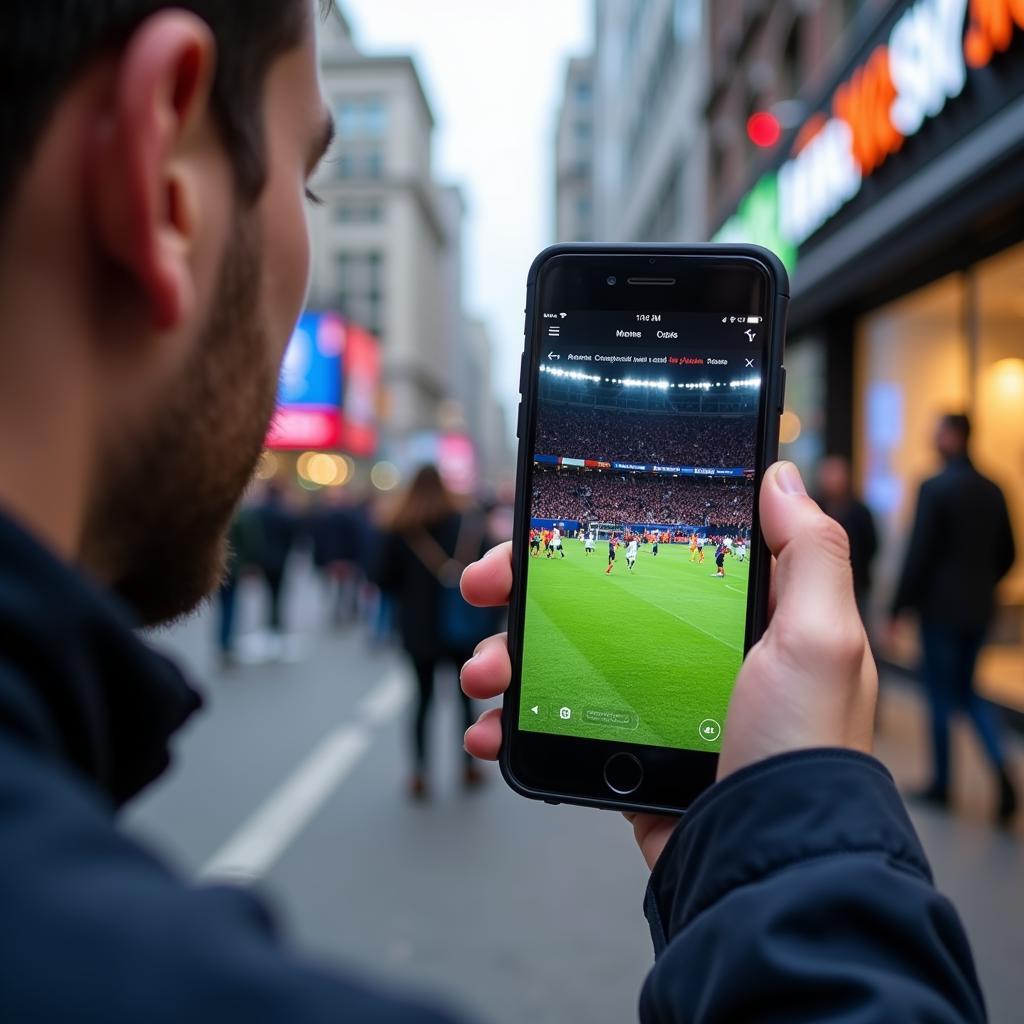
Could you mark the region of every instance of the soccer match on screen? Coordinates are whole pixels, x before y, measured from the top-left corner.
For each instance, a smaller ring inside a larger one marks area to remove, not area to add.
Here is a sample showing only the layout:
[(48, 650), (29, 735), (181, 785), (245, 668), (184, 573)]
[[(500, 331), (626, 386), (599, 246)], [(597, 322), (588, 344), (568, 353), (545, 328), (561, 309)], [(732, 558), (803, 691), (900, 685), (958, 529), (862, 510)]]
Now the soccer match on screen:
[(545, 364), (541, 368), (533, 466), (520, 724), (526, 730), (678, 748), (718, 750), (731, 689), (743, 657), (752, 518), (759, 379), (679, 367), (582, 372)]

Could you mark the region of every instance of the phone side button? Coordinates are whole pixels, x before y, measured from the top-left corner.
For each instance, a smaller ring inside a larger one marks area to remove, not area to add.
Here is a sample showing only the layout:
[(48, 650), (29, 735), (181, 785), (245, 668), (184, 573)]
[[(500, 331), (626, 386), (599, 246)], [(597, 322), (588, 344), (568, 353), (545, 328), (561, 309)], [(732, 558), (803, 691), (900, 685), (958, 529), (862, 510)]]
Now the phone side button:
[(781, 369), (779, 391), (778, 412), (781, 416), (785, 408), (785, 403), (787, 379), (787, 372), (784, 366)]
[(520, 439), (522, 436), (525, 407), (521, 401), (519, 404), (517, 416), (516, 437)]
[(606, 763), (604, 769), (604, 779), (609, 788), (614, 792), (620, 795), (627, 795), (636, 791), (643, 781), (644, 773), (641, 763), (634, 755), (625, 752), (621, 752), (611, 756)]
[(525, 391), (527, 371), (527, 355), (524, 350), (521, 361), (521, 370), (519, 386), (519, 394), (522, 395)]

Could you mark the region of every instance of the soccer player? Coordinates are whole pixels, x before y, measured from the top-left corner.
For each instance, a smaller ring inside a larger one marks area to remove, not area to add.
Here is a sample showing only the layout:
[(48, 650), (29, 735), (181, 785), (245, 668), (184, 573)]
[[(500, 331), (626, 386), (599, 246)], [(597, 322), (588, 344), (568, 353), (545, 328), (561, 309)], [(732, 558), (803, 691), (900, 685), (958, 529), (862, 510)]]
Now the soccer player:
[(695, 532), (691, 534), (690, 543), (690, 562), (693, 563), (696, 559), (699, 548), (698, 537)]
[(538, 557), (540, 553), (541, 533), (540, 529), (533, 529), (530, 533), (530, 553), (531, 557)]
[(716, 573), (712, 574), (713, 577), (724, 578), (726, 574), (724, 567), (724, 561), (726, 554), (733, 554), (723, 538), (719, 543), (715, 553), (715, 559), (717, 567)]
[(627, 546), (626, 557), (628, 571), (633, 572), (637, 556), (638, 546), (635, 535), (630, 540)]
[(659, 536), (656, 532), (653, 537), (652, 546), (652, 557), (656, 557), (658, 553), (659, 549)]
[(545, 529), (542, 533), (542, 537), (545, 554), (546, 557), (550, 558), (551, 530)]
[(563, 547), (561, 531), (556, 527), (552, 530), (551, 542), (548, 557), (553, 557), (553, 553), (557, 552), (564, 560), (565, 554)]
[(613, 534), (609, 539), (609, 544), (608, 565), (605, 574), (610, 575), (614, 566), (616, 558), (616, 549), (618, 545), (618, 538)]
[(746, 544), (745, 539), (741, 537), (738, 539), (733, 552), (738, 561), (741, 562), (745, 561), (746, 553)]
[(588, 556), (593, 554), (595, 546), (595, 536), (592, 530), (591, 532), (587, 534), (585, 541), (585, 552)]

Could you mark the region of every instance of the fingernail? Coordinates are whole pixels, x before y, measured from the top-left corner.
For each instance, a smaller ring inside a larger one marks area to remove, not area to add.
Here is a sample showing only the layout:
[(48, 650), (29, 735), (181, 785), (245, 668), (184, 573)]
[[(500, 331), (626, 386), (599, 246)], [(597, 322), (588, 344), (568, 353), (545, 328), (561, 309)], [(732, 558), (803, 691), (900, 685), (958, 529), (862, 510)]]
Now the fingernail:
[(794, 464), (789, 462), (782, 462), (777, 470), (776, 477), (780, 489), (785, 493), (791, 495), (803, 495), (807, 494), (800, 472)]

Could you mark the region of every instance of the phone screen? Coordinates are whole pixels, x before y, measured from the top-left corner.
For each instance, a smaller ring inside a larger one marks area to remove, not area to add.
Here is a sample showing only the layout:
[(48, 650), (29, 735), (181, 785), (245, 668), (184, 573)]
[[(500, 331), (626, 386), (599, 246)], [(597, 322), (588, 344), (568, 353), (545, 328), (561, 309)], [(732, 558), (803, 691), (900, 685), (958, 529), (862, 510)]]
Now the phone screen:
[(739, 309), (726, 314), (579, 309), (541, 309), (541, 350), (535, 382), (536, 400), (529, 479), (529, 521), (519, 727), (526, 731), (709, 752), (718, 751), (730, 694), (745, 651), (759, 415), (767, 329), (765, 309)]

